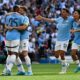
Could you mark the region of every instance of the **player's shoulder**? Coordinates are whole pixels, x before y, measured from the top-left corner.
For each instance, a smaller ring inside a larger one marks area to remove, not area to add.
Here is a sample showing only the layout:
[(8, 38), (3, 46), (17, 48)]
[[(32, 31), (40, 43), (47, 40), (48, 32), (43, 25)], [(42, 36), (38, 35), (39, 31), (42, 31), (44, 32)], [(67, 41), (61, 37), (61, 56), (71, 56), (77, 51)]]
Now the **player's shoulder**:
[(24, 18), (28, 20), (30, 18), (28, 16), (24, 16)]
[(9, 16), (14, 13), (12, 12), (8, 12), (10, 13), (6, 13), (5, 16)]
[(4, 15), (4, 17), (5, 19), (10, 18), (12, 13), (8, 13)]
[(29, 18), (26, 16), (25, 15), (23, 20), (25, 21), (29, 21)]
[(60, 16), (55, 19), (59, 20), (62, 20), (63, 18)]
[(14, 12), (9, 12), (11, 13), (7, 13), (6, 12), (5, 17), (11, 17), (15, 15), (13, 14), (17, 14), (20, 15), (18, 13)]
[(74, 20), (73, 16), (69, 16), (68, 19), (70, 22), (73, 22)]
[(14, 14), (19, 14), (16, 12), (8, 12), (10, 13), (6, 13), (5, 16), (10, 16)]
[[(24, 19), (24, 16), (18, 13), (16, 13), (15, 17), (20, 19)], [(14, 14), (13, 15), (14, 17)]]
[(55, 18), (55, 20), (57, 23), (63, 20), (63, 18), (61, 17), (57, 17), (59, 18)]
[(67, 18), (72, 19), (73, 19), (73, 16), (70, 16)]

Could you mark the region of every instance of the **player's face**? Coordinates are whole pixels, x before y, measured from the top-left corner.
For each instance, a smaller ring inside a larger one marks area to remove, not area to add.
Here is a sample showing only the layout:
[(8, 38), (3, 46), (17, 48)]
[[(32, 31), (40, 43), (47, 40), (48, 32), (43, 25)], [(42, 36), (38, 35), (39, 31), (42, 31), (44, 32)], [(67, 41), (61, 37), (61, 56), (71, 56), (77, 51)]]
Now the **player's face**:
[(79, 19), (80, 16), (78, 12), (76, 10), (73, 14), (74, 19)]
[(23, 15), (25, 13), (23, 9), (21, 7), (19, 10), (19, 13)]
[(64, 18), (67, 18), (68, 14), (69, 16), (68, 12), (65, 11), (67, 10), (62, 10), (61, 12), (61, 16)]

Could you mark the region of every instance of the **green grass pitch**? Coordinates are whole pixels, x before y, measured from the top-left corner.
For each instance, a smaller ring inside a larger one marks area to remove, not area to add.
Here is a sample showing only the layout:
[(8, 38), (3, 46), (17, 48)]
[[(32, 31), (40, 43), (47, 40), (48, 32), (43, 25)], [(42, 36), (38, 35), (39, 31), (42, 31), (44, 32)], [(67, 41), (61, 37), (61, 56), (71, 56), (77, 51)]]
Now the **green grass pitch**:
[[(12, 76), (0, 76), (0, 80), (80, 80), (80, 71), (79, 73), (75, 73), (73, 72), (76, 67), (75, 65), (70, 65), (70, 68), (69, 66), (67, 74), (62, 75), (58, 74), (61, 68), (62, 67), (58, 64), (33, 64), (32, 67), (34, 75), (32, 76), (16, 76), (17, 70), (16, 66), (13, 67), (12, 72)], [(0, 65), (0, 73), (1, 73), (4, 67), (4, 65)], [(24, 65), (25, 70), (27, 70), (26, 66)]]

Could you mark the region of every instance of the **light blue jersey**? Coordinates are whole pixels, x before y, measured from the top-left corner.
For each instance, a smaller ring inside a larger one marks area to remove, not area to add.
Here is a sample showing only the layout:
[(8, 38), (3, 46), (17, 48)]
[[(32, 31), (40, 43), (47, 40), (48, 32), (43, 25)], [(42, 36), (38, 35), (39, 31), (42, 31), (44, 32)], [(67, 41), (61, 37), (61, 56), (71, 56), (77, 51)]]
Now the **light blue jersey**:
[[(21, 35), (20, 38), (21, 40), (28, 39), (29, 39), (29, 36), (30, 32), (26, 29), (27, 30), (23, 30), (20, 34)], [(29, 18), (26, 16), (24, 16), (24, 21), (27, 25), (28, 27), (29, 23)]]
[(71, 36), (70, 33), (70, 29), (72, 28), (73, 18), (72, 17), (68, 17), (65, 21), (62, 17), (60, 17), (55, 20), (57, 24), (57, 30), (58, 28), (57, 34), (58, 32), (57, 39), (59, 41), (64, 41), (69, 40)]
[[(12, 13), (12, 14), (5, 17), (5, 23), (9, 28), (9, 26), (12, 27), (19, 27), (19, 26), (24, 24), (24, 17), (21, 15), (17, 13)], [(20, 39), (20, 32), (19, 31), (14, 29), (14, 30), (9, 31), (9, 29), (6, 33), (6, 40), (16, 40)]]
[[(80, 32), (75, 32), (74, 35), (74, 43), (76, 43), (80, 45)], [(73, 29), (79, 29), (80, 31), (80, 26), (77, 22), (73, 22)]]

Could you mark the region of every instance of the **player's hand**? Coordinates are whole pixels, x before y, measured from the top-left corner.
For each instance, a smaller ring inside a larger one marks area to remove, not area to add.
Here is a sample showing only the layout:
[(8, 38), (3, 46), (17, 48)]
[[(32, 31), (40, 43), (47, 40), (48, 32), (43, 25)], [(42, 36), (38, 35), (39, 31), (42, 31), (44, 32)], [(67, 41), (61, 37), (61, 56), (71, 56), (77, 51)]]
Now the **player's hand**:
[(14, 29), (13, 27), (6, 27), (6, 29), (10, 31)]
[(7, 29), (11, 31), (11, 30), (15, 29), (12, 27), (8, 27)]
[(38, 17), (37, 15), (35, 19), (38, 20), (42, 20), (44, 18), (40, 15), (38, 15)]
[(76, 32), (77, 31), (73, 29), (69, 31), (71, 32), (72, 33)]
[(12, 27), (5, 25), (5, 29), (9, 30), (13, 30), (15, 28), (13, 27)]

